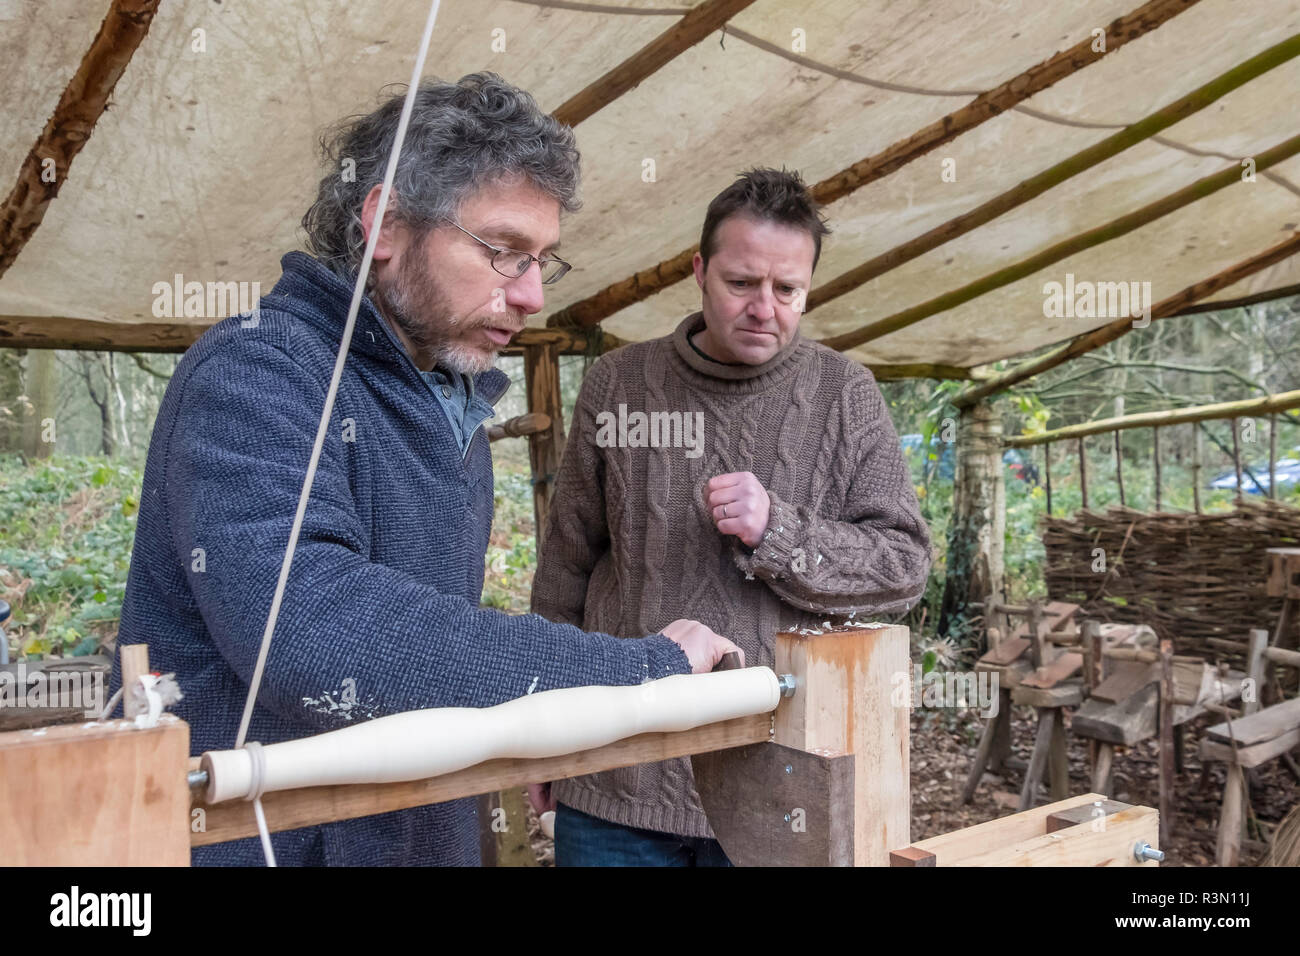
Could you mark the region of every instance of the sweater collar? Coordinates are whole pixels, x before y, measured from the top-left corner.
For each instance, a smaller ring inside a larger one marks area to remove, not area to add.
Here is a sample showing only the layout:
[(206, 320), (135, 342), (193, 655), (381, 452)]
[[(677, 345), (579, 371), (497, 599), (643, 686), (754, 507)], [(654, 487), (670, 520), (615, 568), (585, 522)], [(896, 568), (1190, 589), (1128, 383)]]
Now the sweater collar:
[[(300, 251), (292, 251), (283, 256), (281, 263), (283, 274), (267, 298), (267, 306), (290, 312), (336, 340), (341, 334), (352, 296), (354, 278), (345, 279), (335, 273), (318, 260)], [(413, 362), (377, 310), (369, 294), (362, 299), (349, 351), (389, 364), (405, 367), (418, 374)], [(472, 377), (475, 391), (494, 406), (508, 388), (511, 378), (499, 369), (493, 368)]]
[(769, 360), (759, 365), (737, 364), (727, 364), (706, 358), (692, 346), (689, 337), (706, 326), (702, 312), (697, 311), (684, 319), (672, 334), (672, 341), (678, 356), (694, 371), (709, 377), (731, 381), (738, 381), (755, 379), (775, 371), (787, 364), (798, 350), (803, 340), (797, 329), (789, 342)]

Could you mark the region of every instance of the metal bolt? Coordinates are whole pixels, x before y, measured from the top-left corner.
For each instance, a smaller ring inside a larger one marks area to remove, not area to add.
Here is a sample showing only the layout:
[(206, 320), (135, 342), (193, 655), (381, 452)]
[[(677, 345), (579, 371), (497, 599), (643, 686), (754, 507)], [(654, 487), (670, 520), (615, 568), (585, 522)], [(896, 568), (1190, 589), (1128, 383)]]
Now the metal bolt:
[(781, 697), (786, 698), (793, 697), (796, 691), (796, 679), (794, 675), (790, 674), (783, 674), (778, 676), (778, 685)]
[(1138, 841), (1134, 848), (1134, 858), (1140, 862), (1152, 861), (1159, 862), (1163, 862), (1165, 858), (1165, 853), (1159, 850), (1153, 848), (1145, 841)]
[(784, 768), (784, 772), (787, 774), (792, 774), (793, 770), (792, 765), (786, 765)]
[(202, 788), (206, 787), (209, 781), (208, 774), (206, 770), (195, 770), (187, 772), (187, 783), (190, 789)]
[(785, 822), (790, 822), (792, 818), (790, 814), (786, 813), (784, 817)]

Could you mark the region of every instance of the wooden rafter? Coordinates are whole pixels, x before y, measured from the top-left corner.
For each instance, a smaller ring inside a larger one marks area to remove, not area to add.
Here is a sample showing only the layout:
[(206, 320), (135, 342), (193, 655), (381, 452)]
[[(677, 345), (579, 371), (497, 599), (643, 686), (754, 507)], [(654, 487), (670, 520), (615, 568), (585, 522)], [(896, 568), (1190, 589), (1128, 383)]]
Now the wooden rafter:
[[(1070, 256), (1124, 235), (1241, 180), (1242, 169), (1238, 163), (1205, 177), (1156, 201), (1109, 222), (1054, 244), (1033, 255), (941, 295), (854, 330), (823, 339), (822, 343), (836, 350), (844, 351), (910, 326), (1030, 275)], [(1255, 156), (1257, 169), (1268, 168), (1300, 152), (1300, 135), (1296, 135)]]
[[(1092, 36), (978, 96), (964, 106), (906, 138), (810, 187), (813, 198), (824, 206), (899, 169), (919, 157), (948, 142), (1156, 28), (1195, 4), (1199, 0), (1151, 0), (1137, 9), (1106, 26), (1105, 53), (1096, 53)], [(552, 314), (547, 325), (587, 327), (692, 275), (692, 260), (699, 247), (695, 244), (668, 259), (609, 286)]]
[[(87, 52), (64, 91), (54, 111), (21, 166), (16, 183), (0, 207), (0, 277), (8, 269), (41, 222), (48, 207), (67, 178), (72, 161), (85, 144), (106, 107), (112, 91), (149, 28), (161, 0), (114, 0)], [(45, 173), (53, 159), (53, 178)]]
[(569, 126), (576, 125), (636, 86), (663, 66), (722, 26), (731, 18), (752, 4), (755, 0), (708, 0), (689, 10), (679, 21), (632, 56), (623, 61), (566, 101), (551, 115)]
[(982, 366), (971, 368), (938, 364), (917, 363), (913, 364), (866, 364), (867, 368), (872, 372), (877, 381), (890, 381), (915, 378), (928, 378), (946, 380), (982, 380), (991, 374)]
[[(214, 322), (122, 322), (64, 317), (0, 315), (0, 348), (58, 349), (99, 351), (177, 353), (186, 351)], [(590, 346), (590, 334), (579, 331), (529, 327), (518, 334), (504, 353), (514, 355), (530, 345), (555, 347), (561, 354), (585, 354)], [(603, 352), (622, 345), (624, 341), (608, 333), (600, 332), (599, 350)]]
[(1300, 295), (1300, 282), (1286, 286), (1246, 296), (1236, 297), (1232, 299), (1216, 300), (1200, 303), (1181, 310), (1178, 314), (1180, 316), (1248, 307), (1252, 305), (1268, 302)]
[(1022, 205), (1062, 183), (1183, 120), (1269, 70), (1300, 55), (1300, 34), (1289, 38), (1238, 65), (1195, 90), (1095, 144), (1069, 157), (969, 211), (946, 222), (859, 265), (811, 291), (806, 302), (809, 311), (862, 285)]
[(1143, 413), (1094, 421), (1038, 434), (1012, 437), (1004, 440), (1004, 448), (1022, 448), (1120, 430), (1157, 427), (1211, 420), (1270, 414), (1300, 407), (1300, 389), (1259, 398)]
[[(1272, 265), (1300, 252), (1300, 234), (1296, 234), (1261, 253), (1237, 263), (1168, 297), (1152, 307), (1151, 318), (1155, 320), (1233, 307), (1234, 303), (1208, 303), (1204, 306), (1191, 306), (1196, 302)], [(952, 399), (958, 407), (967, 407), (987, 397), (1117, 339), (1134, 330), (1132, 317), (1124, 317), (1076, 337), (1060, 347), (993, 377), (977, 387), (968, 390)], [(1250, 302), (1265, 301), (1253, 295)], [(1294, 286), (1293, 290), (1300, 293), (1300, 286)], [(1288, 290), (1284, 289), (1277, 292), (1284, 295)]]

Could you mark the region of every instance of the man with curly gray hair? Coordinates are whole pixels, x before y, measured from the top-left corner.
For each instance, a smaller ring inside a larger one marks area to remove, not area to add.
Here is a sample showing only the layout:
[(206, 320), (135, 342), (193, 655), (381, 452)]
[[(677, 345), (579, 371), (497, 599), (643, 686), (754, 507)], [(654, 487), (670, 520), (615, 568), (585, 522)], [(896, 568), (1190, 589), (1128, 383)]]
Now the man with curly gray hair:
[[(678, 620), (642, 640), (624, 640), (531, 616), (512, 616), (479, 607), (493, 508), (492, 458), (482, 426), (509, 383), (493, 359), (543, 303), (543, 287), (569, 269), (557, 255), (560, 211), (575, 209), (579, 159), (572, 131), (539, 111), (531, 97), (490, 73), (420, 85), (334, 408), (247, 738), (270, 744), (413, 708), (490, 706), (536, 691), (578, 685), (623, 685), (710, 668), (735, 646), (695, 621)], [(330, 168), (304, 221), (311, 255), (293, 251), (282, 259), (283, 276), (253, 316), (236, 316), (215, 325), (189, 350), (168, 386), (149, 450), (119, 643), (148, 643), (153, 667), (176, 673), (186, 695), (175, 711), (190, 723), (193, 753), (233, 745), (365, 244), (370, 233), (402, 103), (395, 97), (370, 114), (343, 124), (325, 143)], [(477, 864), (480, 860), (475, 800), (463, 800), (271, 835), (280, 864)], [(196, 864), (255, 864), (263, 861), (256, 838), (198, 848)]]

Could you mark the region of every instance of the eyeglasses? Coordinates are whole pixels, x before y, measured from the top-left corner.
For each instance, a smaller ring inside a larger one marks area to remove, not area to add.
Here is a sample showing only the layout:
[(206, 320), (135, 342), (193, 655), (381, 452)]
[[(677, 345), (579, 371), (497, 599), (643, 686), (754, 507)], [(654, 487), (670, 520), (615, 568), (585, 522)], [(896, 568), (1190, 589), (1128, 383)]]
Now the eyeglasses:
[(498, 247), (489, 243), (465, 229), (457, 223), (449, 219), (446, 221), (492, 251), (491, 264), (492, 268), (503, 276), (513, 279), (523, 276), (534, 261), (538, 263), (543, 284), (554, 284), (573, 267), (568, 263), (556, 257), (538, 257), (525, 253)]

